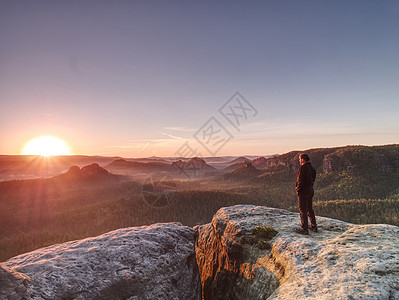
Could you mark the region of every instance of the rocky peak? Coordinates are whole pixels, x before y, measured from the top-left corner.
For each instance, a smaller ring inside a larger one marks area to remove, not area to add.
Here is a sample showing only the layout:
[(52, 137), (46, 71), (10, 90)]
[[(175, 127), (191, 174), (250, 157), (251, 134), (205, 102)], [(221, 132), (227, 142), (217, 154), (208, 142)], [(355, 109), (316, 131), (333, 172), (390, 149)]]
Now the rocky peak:
[(78, 166), (74, 166), (70, 167), (66, 174), (66, 175), (71, 176), (77, 176), (79, 175), (81, 170), (80, 169)]
[(238, 163), (243, 163), (247, 161), (249, 161), (249, 159), (245, 157), (241, 157), (243, 156), (239, 157), (229, 162), (229, 166), (230, 165)]
[(198, 157), (193, 157), (187, 162), (187, 166), (190, 167), (198, 169), (203, 169), (207, 166), (209, 166), (204, 160)]
[(180, 169), (191, 170), (216, 170), (215, 168), (209, 165), (201, 158), (197, 157), (193, 157), (187, 161), (180, 160), (176, 161), (171, 164), (172, 167), (176, 167)]
[(108, 171), (101, 167), (96, 163), (92, 163), (92, 164), (82, 167), (81, 172), (88, 175), (102, 175), (109, 174), (109, 172)]
[(266, 163), (267, 159), (264, 157), (261, 157), (257, 158), (252, 161), (254, 166), (258, 168), (264, 168), (266, 167)]
[(225, 174), (224, 177), (226, 179), (237, 179), (242, 180), (251, 179), (258, 176), (263, 173), (262, 172), (262, 171), (256, 168), (252, 163), (253, 162), (247, 161), (249, 162), (244, 162), (242, 166), (235, 170), (231, 172)]
[(176, 167), (183, 168), (185, 164), (186, 163), (182, 160), (178, 160), (174, 162), (173, 161), (171, 165), (172, 167)]
[(118, 180), (119, 178), (118, 176), (110, 173), (106, 170), (98, 165), (99, 164), (95, 163), (80, 168), (77, 166), (73, 166), (69, 168), (69, 170), (65, 173), (53, 178), (58, 178), (70, 180), (74, 181), (79, 180), (87, 181), (106, 180)]

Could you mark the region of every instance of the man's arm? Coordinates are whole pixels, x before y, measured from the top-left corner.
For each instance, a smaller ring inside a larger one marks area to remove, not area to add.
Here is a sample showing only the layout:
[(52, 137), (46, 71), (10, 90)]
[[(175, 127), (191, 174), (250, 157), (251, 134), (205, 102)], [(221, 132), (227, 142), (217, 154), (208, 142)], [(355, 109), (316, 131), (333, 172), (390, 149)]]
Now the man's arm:
[(298, 193), (303, 189), (305, 176), (304, 172), (304, 168), (301, 166), (300, 165), (298, 172), (296, 186), (296, 192)]

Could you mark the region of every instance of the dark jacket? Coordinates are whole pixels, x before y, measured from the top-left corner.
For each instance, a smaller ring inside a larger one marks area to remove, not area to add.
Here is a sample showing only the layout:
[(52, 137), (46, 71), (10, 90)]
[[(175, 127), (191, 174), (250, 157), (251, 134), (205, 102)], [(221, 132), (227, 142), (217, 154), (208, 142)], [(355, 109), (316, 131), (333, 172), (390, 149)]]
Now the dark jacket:
[(313, 192), (313, 187), (316, 176), (316, 171), (313, 167), (310, 162), (307, 162), (299, 167), (297, 178), (296, 187), (297, 194), (301, 194), (311, 192)]

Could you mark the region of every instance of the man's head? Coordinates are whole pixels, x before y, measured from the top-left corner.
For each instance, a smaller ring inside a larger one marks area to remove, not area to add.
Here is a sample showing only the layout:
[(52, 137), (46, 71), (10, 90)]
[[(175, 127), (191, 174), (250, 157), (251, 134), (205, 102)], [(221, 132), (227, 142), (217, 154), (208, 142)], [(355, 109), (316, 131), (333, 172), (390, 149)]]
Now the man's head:
[(301, 165), (306, 163), (309, 162), (310, 158), (309, 157), (306, 153), (301, 153), (299, 156), (299, 160)]

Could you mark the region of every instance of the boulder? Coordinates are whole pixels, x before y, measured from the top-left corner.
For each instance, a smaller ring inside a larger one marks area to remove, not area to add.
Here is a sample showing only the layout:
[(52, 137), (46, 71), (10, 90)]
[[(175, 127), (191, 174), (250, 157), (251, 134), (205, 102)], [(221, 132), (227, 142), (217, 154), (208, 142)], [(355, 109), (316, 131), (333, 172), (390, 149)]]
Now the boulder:
[(196, 234), (192, 228), (184, 226), (179, 223), (167, 223), (148, 226), (119, 229), (96, 237), (54, 245), (14, 257), (4, 262), (5, 267), (14, 272), (22, 273), (23, 278), (30, 279), (31, 296), (27, 299), (128, 299), (132, 300), (145, 299), (201, 299), (201, 286), (195, 256), (194, 246)]
[(0, 299), (14, 300), (27, 299), (30, 294), (30, 278), (27, 276), (14, 271), (0, 264)]
[[(317, 217), (319, 232), (302, 235), (295, 233), (294, 229), (299, 227), (300, 221), (299, 215), (285, 210), (248, 205), (239, 205), (220, 209), (215, 215), (211, 223), (194, 227), (199, 233), (196, 245), (196, 255), (202, 283), (203, 299), (375, 299), (399, 299), (399, 227), (388, 225), (356, 225), (322, 217)], [(252, 233), (252, 229), (259, 225), (271, 226), (279, 233), (269, 241)]]

